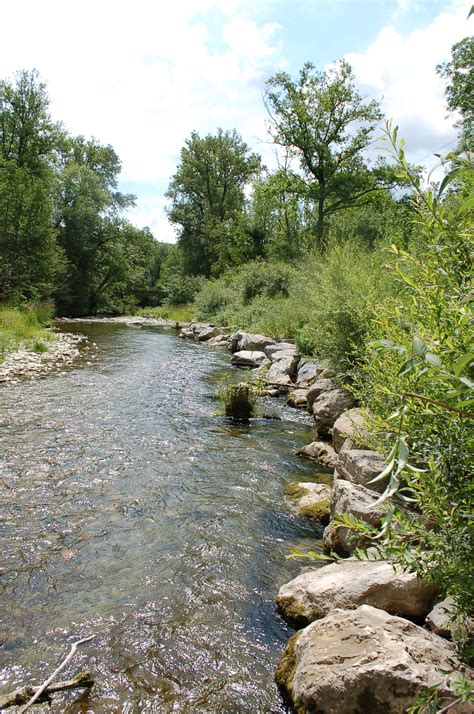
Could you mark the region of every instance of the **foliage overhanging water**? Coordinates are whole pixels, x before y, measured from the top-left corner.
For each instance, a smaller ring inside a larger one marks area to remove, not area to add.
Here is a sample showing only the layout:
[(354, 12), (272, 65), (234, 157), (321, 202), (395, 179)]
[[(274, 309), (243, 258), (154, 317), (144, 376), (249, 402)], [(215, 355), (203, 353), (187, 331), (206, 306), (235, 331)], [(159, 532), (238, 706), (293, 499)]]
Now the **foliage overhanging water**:
[(274, 597), (280, 585), (299, 571), (302, 564), (284, 560), (291, 547), (314, 535), (314, 530), (286, 508), (281, 491), (287, 482), (313, 476), (315, 467), (292, 456), (297, 448), (312, 438), (307, 417), (272, 401), (283, 420), (255, 420), (250, 427), (234, 427), (216, 415), (215, 394), (220, 376), (228, 370), (226, 356), (163, 331), (96, 324), (80, 325), (98, 344), (97, 360), (62, 374), (1, 389), (1, 479), (3, 518), (3, 614), (1, 659), (3, 691), (46, 678), (68, 650), (68, 642), (92, 633), (97, 637), (80, 649), (65, 674), (90, 669), (97, 683), (90, 693), (55, 696), (51, 712), (278, 712), (284, 710), (273, 682), (275, 664), (290, 631), (275, 612)]

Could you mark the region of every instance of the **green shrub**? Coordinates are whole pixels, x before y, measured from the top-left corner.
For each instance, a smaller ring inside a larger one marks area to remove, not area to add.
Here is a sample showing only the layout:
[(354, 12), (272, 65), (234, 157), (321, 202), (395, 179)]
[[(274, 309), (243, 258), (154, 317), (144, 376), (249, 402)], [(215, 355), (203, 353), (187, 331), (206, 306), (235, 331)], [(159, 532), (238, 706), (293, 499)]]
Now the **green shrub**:
[[(393, 247), (399, 291), (380, 306), (373, 318), (364, 363), (356, 376), (359, 398), (374, 416), (380, 448), (389, 453), (387, 471), (389, 483), (385, 496), (389, 505), (382, 533), (377, 532), (375, 542), (385, 555), (439, 584), (443, 593), (454, 597), (460, 616), (465, 615), (473, 603), (472, 560), (474, 537), (472, 526), (472, 421), (474, 417), (472, 323), (469, 299), (471, 294), (472, 204), (473, 170), (465, 160), (453, 158), (454, 168), (440, 188), (451, 187), (447, 196), (422, 191), (405, 160), (403, 149), (397, 147), (396, 132), (389, 135), (402, 174), (413, 183), (413, 202), (416, 213), (415, 239), (411, 253)], [(409, 498), (413, 511), (399, 508), (405, 498)]]
[(293, 303), (306, 306), (307, 320), (296, 332), (296, 342), (303, 353), (315, 355), (330, 366), (338, 373), (347, 374), (358, 359), (369, 327), (372, 308), (388, 297), (394, 290), (393, 281), (385, 264), (388, 257), (382, 249), (371, 251), (354, 243), (330, 246), (324, 257), (311, 259), (301, 277), (301, 282), (292, 296)]
[(50, 324), (53, 314), (53, 307), (51, 302), (46, 302), (38, 304), (26, 304), (20, 307), (0, 306), (0, 359), (4, 359), (5, 355), (9, 352), (24, 346), (28, 349), (33, 349), (40, 343), (53, 339), (52, 333), (46, 331), (45, 327)]

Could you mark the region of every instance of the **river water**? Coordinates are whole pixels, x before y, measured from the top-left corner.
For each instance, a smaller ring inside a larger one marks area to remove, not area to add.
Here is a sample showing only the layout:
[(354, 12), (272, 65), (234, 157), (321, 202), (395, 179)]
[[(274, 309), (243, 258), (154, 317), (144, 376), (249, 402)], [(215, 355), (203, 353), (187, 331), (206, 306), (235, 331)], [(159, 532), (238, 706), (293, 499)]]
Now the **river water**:
[(55, 695), (51, 709), (39, 706), (38, 712), (285, 712), (273, 680), (276, 663), (291, 632), (276, 612), (273, 600), (280, 585), (299, 572), (303, 563), (285, 558), (292, 547), (307, 544), (316, 534), (306, 521), (293, 515), (281, 492), (286, 482), (313, 477), (315, 467), (294, 457), (294, 451), (313, 437), (307, 416), (285, 407), (283, 401), (265, 400), (261, 408), (278, 415), (280, 420), (259, 418), (249, 426), (235, 426), (215, 414), (219, 406), (213, 398), (223, 374), (229, 373), (227, 353), (185, 341), (164, 330), (75, 323), (73, 328), (89, 335), (97, 345), (94, 361), (87, 355), (73, 370), (0, 388), (0, 476), (2, 520), (2, 623), (0, 627), (1, 688), (4, 693), (28, 682), (42, 682), (63, 658), (74, 640), (94, 633), (95, 639), (81, 647), (61, 678), (87, 668), (97, 681), (90, 693)]

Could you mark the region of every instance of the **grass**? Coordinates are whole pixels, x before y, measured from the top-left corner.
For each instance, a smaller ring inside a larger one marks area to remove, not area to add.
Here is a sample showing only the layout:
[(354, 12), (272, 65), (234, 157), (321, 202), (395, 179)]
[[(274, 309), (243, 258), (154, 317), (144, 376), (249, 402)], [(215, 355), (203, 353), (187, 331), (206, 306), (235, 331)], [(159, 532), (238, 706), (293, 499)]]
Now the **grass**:
[(190, 322), (193, 318), (193, 307), (189, 305), (164, 305), (156, 307), (147, 307), (136, 310), (134, 314), (137, 316), (150, 317), (167, 320), (183, 322)]
[(39, 305), (26, 305), (19, 307), (0, 306), (0, 362), (4, 360), (7, 354), (22, 347), (32, 351), (41, 352), (47, 351), (47, 342), (54, 340), (54, 335), (45, 328), (50, 324), (53, 309), (47, 303)]

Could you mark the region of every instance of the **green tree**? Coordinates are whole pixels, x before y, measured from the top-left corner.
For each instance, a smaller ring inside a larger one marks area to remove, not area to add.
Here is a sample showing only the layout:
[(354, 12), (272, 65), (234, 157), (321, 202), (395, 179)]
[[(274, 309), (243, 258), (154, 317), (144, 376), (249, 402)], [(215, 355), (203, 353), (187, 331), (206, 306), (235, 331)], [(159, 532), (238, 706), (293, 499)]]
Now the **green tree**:
[(180, 227), (178, 242), (184, 258), (186, 272), (193, 275), (205, 275), (218, 274), (229, 265), (228, 260), (240, 262), (246, 257), (247, 247), (242, 239), (241, 223), (239, 223), (246, 203), (245, 188), (251, 179), (260, 169), (260, 157), (253, 153), (235, 130), (225, 132), (220, 128), (216, 134), (202, 138), (194, 131), (183, 147), (179, 167), (171, 180), (167, 195), (171, 202), (168, 212), (170, 221)]
[(373, 132), (383, 116), (376, 101), (366, 101), (356, 89), (352, 69), (346, 61), (342, 60), (325, 72), (317, 71), (311, 63), (305, 63), (296, 81), (284, 72), (279, 72), (268, 80), (264, 100), (270, 118), (269, 129), (275, 143), (286, 148), (294, 158), (298, 159), (301, 173), (294, 175), (295, 182), (299, 181), (301, 194), (305, 196), (314, 204), (316, 216), (316, 243), (319, 248), (325, 248), (325, 224), (328, 217), (337, 211), (366, 203), (374, 192), (390, 187), (396, 183), (392, 171), (381, 161), (371, 168), (363, 153), (371, 144)]
[(133, 203), (133, 197), (124, 195), (117, 191), (117, 179), (121, 166), (119, 158), (111, 146), (103, 146), (93, 140), (87, 141), (82, 137), (66, 137), (62, 153), (62, 170), (58, 183), (56, 210), (56, 223), (59, 239), (67, 260), (67, 272), (57, 292), (56, 300), (60, 314), (76, 315), (93, 314), (97, 311), (99, 297), (112, 282), (120, 282), (123, 278), (123, 267), (126, 263), (124, 251), (120, 249), (123, 226), (119, 218), (122, 210)]
[(40, 299), (51, 292), (63, 258), (56, 239), (53, 221), (54, 172), (55, 151), (61, 133), (60, 126), (52, 122), (48, 112), (49, 101), (44, 84), (40, 82), (37, 72), (18, 72), (15, 85), (4, 80), (0, 82), (0, 299), (15, 302)]
[(461, 129), (461, 150), (472, 150), (474, 145), (473, 127), (474, 123), (474, 37), (470, 36), (463, 39), (452, 47), (452, 61), (437, 65), (437, 73), (448, 81), (446, 92), (448, 108), (452, 112), (459, 112), (461, 116), (458, 125)]

